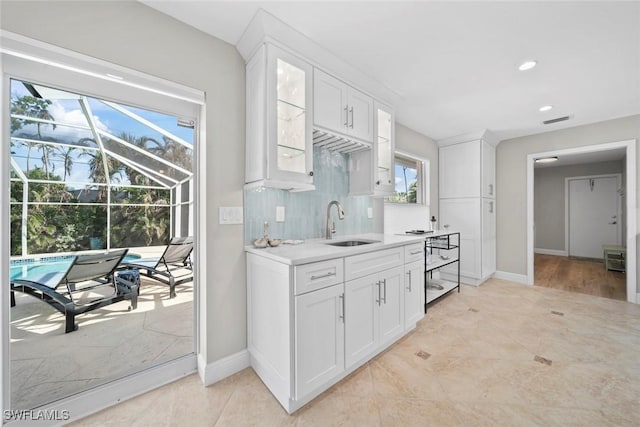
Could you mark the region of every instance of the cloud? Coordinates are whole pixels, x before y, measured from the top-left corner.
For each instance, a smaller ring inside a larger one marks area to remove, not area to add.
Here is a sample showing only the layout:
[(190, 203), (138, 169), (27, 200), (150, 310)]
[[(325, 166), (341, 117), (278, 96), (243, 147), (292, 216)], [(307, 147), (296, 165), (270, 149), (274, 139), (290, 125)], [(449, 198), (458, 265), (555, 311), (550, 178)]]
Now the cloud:
[[(59, 141), (63, 142), (74, 143), (83, 138), (93, 138), (93, 134), (90, 130), (67, 126), (64, 124), (88, 127), (88, 122), (83, 112), (79, 106), (76, 108), (68, 108), (60, 102), (54, 100), (52, 104), (48, 107), (48, 111), (55, 121), (59, 123), (55, 128), (51, 125), (45, 124), (40, 124), (40, 133), (43, 138), (54, 138)], [(38, 131), (38, 124), (31, 123), (23, 126), (20, 130), (16, 132), (16, 136), (25, 135), (37, 135)], [(99, 117), (94, 115), (93, 118), (98, 128), (108, 132), (109, 128)]]

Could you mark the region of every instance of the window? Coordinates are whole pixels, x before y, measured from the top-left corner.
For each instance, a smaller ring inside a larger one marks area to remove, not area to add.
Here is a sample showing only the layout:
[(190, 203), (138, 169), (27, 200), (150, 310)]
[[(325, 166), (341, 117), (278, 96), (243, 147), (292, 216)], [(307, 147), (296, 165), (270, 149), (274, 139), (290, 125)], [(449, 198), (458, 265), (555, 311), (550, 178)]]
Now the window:
[(417, 204), (426, 204), (425, 187), (425, 166), (426, 162), (410, 155), (396, 152), (394, 157), (395, 183), (394, 194), (388, 198), (388, 202), (396, 203)]

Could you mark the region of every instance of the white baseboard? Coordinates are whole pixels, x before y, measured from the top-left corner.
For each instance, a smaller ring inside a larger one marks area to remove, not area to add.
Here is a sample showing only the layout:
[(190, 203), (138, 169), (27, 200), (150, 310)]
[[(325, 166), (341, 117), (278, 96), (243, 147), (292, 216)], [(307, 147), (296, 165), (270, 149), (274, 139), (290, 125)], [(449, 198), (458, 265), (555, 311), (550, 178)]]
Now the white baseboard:
[(561, 256), (567, 257), (569, 253), (565, 250), (555, 250), (551, 249), (535, 248), (534, 251), (535, 253), (548, 255)]
[(203, 363), (205, 362), (198, 357), (198, 372), (202, 381), (205, 386), (209, 386), (250, 366), (250, 356), (248, 350), (245, 349), (241, 351), (214, 362), (209, 364)]
[(527, 284), (528, 284), (528, 280), (527, 275), (517, 274), (508, 272), (500, 271), (496, 271), (493, 277), (497, 279), (507, 280), (510, 281), (518, 283)]

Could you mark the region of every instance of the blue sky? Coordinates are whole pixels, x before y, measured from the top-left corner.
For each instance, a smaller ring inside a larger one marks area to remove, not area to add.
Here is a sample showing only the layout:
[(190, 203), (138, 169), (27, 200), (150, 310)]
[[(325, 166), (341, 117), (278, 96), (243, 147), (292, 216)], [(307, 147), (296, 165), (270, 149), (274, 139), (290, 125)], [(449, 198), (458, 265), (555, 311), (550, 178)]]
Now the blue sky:
[[(137, 136), (143, 136), (150, 137), (162, 142), (162, 135), (148, 127), (134, 120), (93, 98), (89, 98), (90, 106), (96, 123), (99, 128), (116, 136), (124, 132)], [(87, 120), (82, 111), (77, 96), (70, 94), (69, 99), (55, 99), (48, 110), (57, 122), (84, 126), (88, 126)], [(188, 142), (193, 144), (194, 130), (178, 126), (176, 117), (169, 115), (133, 107), (123, 106), (129, 110)], [(81, 138), (92, 138), (91, 132), (87, 130), (64, 126), (58, 126), (54, 129), (49, 125), (40, 125), (42, 137), (49, 136), (75, 143)], [(88, 178), (88, 155), (81, 156), (79, 150), (72, 155), (74, 164), (71, 174), (66, 180), (70, 181), (79, 181), (86, 182)], [(14, 157), (22, 169), (26, 169), (27, 147), (16, 146), (12, 148)], [(12, 99), (30, 94), (22, 83), (18, 80), (11, 80), (11, 95)], [(30, 169), (42, 164), (40, 151), (32, 148), (29, 163)], [(55, 160), (55, 174), (63, 177), (63, 164), (61, 160)], [(36, 125), (31, 124), (23, 127), (19, 132), (36, 133)]]
[(405, 193), (406, 189), (410, 187), (411, 183), (417, 181), (417, 173), (416, 169), (408, 168), (406, 170), (406, 177), (407, 181), (406, 188), (405, 187), (403, 168), (402, 165), (395, 163), (395, 191)]

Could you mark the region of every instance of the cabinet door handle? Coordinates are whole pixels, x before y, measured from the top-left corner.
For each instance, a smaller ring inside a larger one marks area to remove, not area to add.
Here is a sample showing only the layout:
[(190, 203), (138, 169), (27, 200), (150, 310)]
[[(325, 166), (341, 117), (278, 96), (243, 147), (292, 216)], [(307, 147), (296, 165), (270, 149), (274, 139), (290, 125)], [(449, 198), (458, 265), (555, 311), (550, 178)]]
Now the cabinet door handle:
[(315, 280), (323, 278), (332, 277), (330, 276), (334, 276), (337, 274), (334, 272), (330, 272), (325, 274), (316, 276), (311, 276), (310, 280)]
[(493, 195), (493, 184), (489, 184), (489, 195)]
[(378, 289), (378, 297), (376, 301), (380, 307), (381, 303), (381, 283), (379, 280), (376, 284), (376, 285)]
[(354, 127), (354, 110), (353, 105), (350, 109), (351, 117), (351, 121), (350, 128), (353, 129)]
[(492, 200), (490, 203), (489, 201), (490, 205), (489, 213), (493, 213), (494, 212), (494, 208)]
[(383, 279), (382, 283), (383, 283), (384, 288), (383, 299), (385, 304), (387, 303), (386, 294), (387, 294), (386, 285), (386, 279)]
[(344, 109), (345, 115), (345, 121), (344, 126), (347, 127), (348, 127), (348, 105), (345, 105)]
[(410, 270), (406, 273), (408, 274), (409, 282), (408, 291), (411, 292), (412, 292), (412, 271)]
[(342, 310), (339, 316), (339, 320), (340, 318), (344, 324), (345, 320), (345, 297), (344, 293), (338, 296), (341, 301), (341, 310)]

